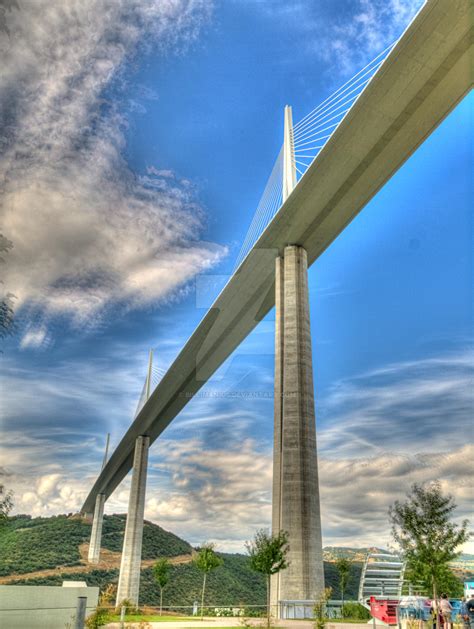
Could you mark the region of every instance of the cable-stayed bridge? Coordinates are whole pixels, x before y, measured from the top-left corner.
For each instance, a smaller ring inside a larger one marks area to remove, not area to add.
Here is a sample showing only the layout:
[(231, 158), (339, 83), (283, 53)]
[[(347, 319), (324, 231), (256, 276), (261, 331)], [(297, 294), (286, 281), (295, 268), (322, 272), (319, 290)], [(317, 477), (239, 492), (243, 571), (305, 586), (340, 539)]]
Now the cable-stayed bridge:
[[(395, 42), (379, 53), (376, 57), (297, 123), (293, 125), (288, 111), (285, 117), (285, 135), (284, 142), (274, 163), (272, 170), (237, 258), (234, 272), (238, 268), (282, 205), (284, 197), (288, 197), (288, 191), (284, 191), (284, 160), (291, 161), (294, 178), (292, 189), (305, 173), (365, 88), (395, 44)], [(288, 149), (285, 155), (285, 145)]]
[(383, 52), (320, 105), (293, 126), (291, 107), (285, 107), (283, 147), (277, 158), (237, 261), (235, 272), (157, 386), (153, 390), (151, 362), (144, 392), (134, 421), (103, 468), (83, 506), (83, 513), (95, 513), (90, 557), (98, 558), (104, 502), (133, 466), (132, 483), (117, 601), (127, 598), (138, 602), (139, 575), (148, 448), (271, 308), (276, 307), (275, 354), (275, 438), (274, 442), (273, 531), (290, 531), (290, 567), (272, 582), (272, 602), (277, 605), (286, 600), (314, 600), (323, 588), (321, 536), (307, 280), (307, 269), (398, 169), (472, 87), (472, 0), (428, 0), (399, 40)]

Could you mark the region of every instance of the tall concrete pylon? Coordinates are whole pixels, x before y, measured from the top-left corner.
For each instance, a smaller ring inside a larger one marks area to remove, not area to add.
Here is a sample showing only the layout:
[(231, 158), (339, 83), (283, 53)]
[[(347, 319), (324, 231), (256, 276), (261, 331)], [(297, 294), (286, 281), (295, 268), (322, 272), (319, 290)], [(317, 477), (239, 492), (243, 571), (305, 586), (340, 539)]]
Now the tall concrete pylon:
[(283, 159), (283, 171), (282, 194), (283, 203), (284, 203), (297, 184), (294, 151), (294, 139), (293, 134), (292, 111), (292, 107), (286, 104), (284, 111), (284, 136)]
[(149, 436), (140, 436), (136, 439), (129, 502), (122, 554), (117, 593), (116, 605), (120, 606), (123, 600), (128, 600), (137, 605), (139, 601), (140, 569), (141, 562), (145, 499), (148, 458), (148, 452), (150, 440)]
[[(135, 444), (130, 493), (120, 570), (117, 593), (116, 605), (119, 606), (124, 599), (138, 605), (139, 599), (140, 573), (141, 560), (147, 473), (148, 461), (148, 453), (150, 442), (150, 436), (142, 435), (137, 438)], [(145, 392), (146, 400), (151, 395), (151, 385), (153, 351), (150, 350)]]
[[(275, 384), (272, 530), (274, 534), (286, 530), (289, 535), (288, 568), (273, 576), (271, 584), (271, 602), (276, 616), (280, 614), (279, 602), (284, 601), (316, 601), (324, 591), (324, 580), (315, 418), (306, 251), (302, 246), (295, 244), (286, 246), (282, 255), (276, 259), (275, 280), (276, 299), (275, 346)], [(285, 136), (283, 184), (284, 200), (288, 197), (296, 183), (294, 164), (291, 108), (287, 106), (285, 110)]]
[[(105, 499), (105, 494), (98, 494), (96, 498), (91, 533), (88, 555), (88, 562), (94, 564), (99, 563), (100, 558), (101, 540)], [(107, 462), (110, 439), (110, 433), (107, 433), (105, 451), (102, 466), (103, 470)]]

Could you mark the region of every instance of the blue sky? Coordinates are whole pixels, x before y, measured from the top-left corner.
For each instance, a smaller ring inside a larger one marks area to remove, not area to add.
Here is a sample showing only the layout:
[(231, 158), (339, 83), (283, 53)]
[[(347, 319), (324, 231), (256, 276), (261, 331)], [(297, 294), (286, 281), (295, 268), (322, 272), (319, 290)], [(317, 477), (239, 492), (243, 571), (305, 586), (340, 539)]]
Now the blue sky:
[[(107, 431), (116, 445), (131, 421), (143, 383), (149, 347), (154, 348), (157, 367), (166, 370), (206, 310), (206, 281), (221, 283), (231, 271), (282, 140), (283, 106), (290, 103), (297, 121), (400, 35), (421, 3), (414, 0), (376, 0), (304, 2), (254, 1), (149, 3), (87, 0), (78, 12), (60, 10), (62, 3), (24, 3), (7, 11), (1, 49), (7, 61), (0, 89), (5, 93), (4, 153), (0, 165), (4, 181), (2, 233), (14, 243), (3, 267), (6, 289), (16, 294), (18, 332), (6, 341), (3, 353), (1, 475), (15, 491), (16, 511), (44, 514), (78, 510), (99, 469)], [(444, 488), (453, 492), (461, 515), (467, 515), (472, 494), (472, 279), (472, 96), (468, 95), (310, 269), (309, 275), (324, 537), (325, 544), (356, 545), (388, 543), (387, 507), (414, 483), (440, 477)], [(270, 524), (274, 313), (270, 313), (152, 448), (146, 516), (194, 543), (214, 539), (221, 549), (240, 550), (256, 528)], [(126, 480), (106, 505), (109, 512), (125, 511), (128, 485)]]

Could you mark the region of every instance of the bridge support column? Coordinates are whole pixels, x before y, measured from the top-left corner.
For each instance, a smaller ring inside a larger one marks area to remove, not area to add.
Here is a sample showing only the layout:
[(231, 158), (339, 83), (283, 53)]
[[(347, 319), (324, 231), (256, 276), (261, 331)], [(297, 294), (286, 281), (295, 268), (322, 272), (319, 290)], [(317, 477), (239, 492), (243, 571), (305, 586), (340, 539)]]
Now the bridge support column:
[(275, 534), (283, 530), (289, 533), (289, 567), (273, 577), (271, 585), (271, 601), (274, 613), (279, 616), (278, 602), (288, 600), (304, 600), (313, 601), (319, 599), (324, 589), (324, 581), (315, 419), (307, 273), (307, 257), (305, 249), (299, 246), (286, 246), (283, 256), (276, 259), (275, 401), (272, 531)]
[(99, 563), (100, 555), (102, 530), (105, 498), (105, 494), (97, 494), (92, 526), (90, 542), (88, 554), (88, 562), (94, 564)]
[(128, 511), (125, 532), (117, 594), (117, 607), (125, 598), (138, 606), (140, 576), (140, 566), (141, 562), (146, 483), (149, 444), (150, 438), (146, 436), (141, 436), (136, 439), (135, 446), (133, 468)]

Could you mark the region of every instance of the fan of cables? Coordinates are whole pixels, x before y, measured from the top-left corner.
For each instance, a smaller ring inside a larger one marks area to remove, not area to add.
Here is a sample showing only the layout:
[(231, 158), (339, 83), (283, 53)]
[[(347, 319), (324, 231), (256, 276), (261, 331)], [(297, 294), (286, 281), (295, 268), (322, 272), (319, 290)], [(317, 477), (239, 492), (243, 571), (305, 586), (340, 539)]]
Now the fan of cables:
[[(158, 367), (154, 364), (152, 364), (150, 383), (149, 389), (150, 395), (154, 390), (165, 374), (167, 372), (163, 369)], [(135, 419), (143, 407), (147, 399), (147, 377), (145, 380), (139, 399), (134, 417)]]
[(396, 43), (392, 43), (356, 74), (302, 119), (293, 127), (294, 163), (298, 180), (302, 177), (310, 165), (334, 132), (354, 103), (361, 94)]
[[(302, 177), (375, 74), (396, 43), (394, 42), (379, 54), (363, 68), (319, 105), (293, 126), (293, 159), (298, 182)], [(239, 267), (268, 225), (277, 213), (283, 202), (282, 186), (283, 180), (283, 146), (275, 162), (236, 261), (235, 270)]]
[(276, 213), (282, 204), (283, 157), (283, 147), (282, 147), (275, 162), (271, 173), (264, 190), (241, 248), (236, 262), (235, 269), (238, 268)]

